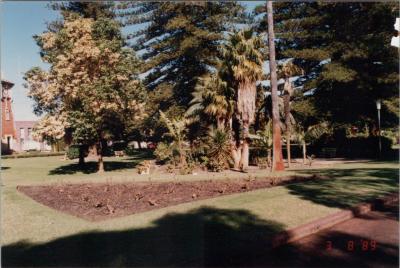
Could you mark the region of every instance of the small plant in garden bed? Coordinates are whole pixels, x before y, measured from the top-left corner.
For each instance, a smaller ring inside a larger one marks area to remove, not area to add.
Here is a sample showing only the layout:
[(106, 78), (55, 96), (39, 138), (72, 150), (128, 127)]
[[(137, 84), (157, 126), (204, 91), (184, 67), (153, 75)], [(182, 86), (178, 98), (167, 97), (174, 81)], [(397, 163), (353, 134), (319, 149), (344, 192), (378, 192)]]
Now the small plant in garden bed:
[(139, 164), (138, 169), (138, 173), (141, 174), (150, 174), (151, 162), (152, 161), (146, 160), (145, 160)]

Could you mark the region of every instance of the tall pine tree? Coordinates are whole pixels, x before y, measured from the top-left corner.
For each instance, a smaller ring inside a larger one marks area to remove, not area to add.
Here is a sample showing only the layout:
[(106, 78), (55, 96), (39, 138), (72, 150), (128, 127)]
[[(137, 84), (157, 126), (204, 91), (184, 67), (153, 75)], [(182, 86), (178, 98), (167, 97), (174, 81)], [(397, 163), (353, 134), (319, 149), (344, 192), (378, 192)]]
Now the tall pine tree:
[[(234, 2), (216, 2), (194, 3), (188, 1), (184, 2), (164, 2), (122, 3), (119, 7), (122, 22), (130, 29), (131, 25), (136, 25), (136, 30), (131, 30), (132, 45), (145, 62), (142, 71), (146, 74), (144, 82), (149, 92), (149, 100), (148, 107), (149, 115), (156, 115), (160, 109), (166, 113), (168, 117), (181, 116), (188, 108), (195, 88), (200, 78), (214, 70), (219, 56), (218, 46), (223, 42), (225, 33), (234, 27), (234, 23), (241, 21), (244, 17), (244, 8)], [(157, 127), (157, 119), (152, 121)], [(150, 120), (145, 124), (151, 124)]]
[[(278, 58), (293, 58), (306, 72), (304, 89), (314, 91), (309, 99), (316, 109), (318, 114), (333, 122), (340, 124), (357, 124), (361, 126), (366, 123), (372, 126), (376, 124), (376, 111), (375, 102), (378, 98), (383, 100), (382, 115), (384, 126), (398, 125), (399, 102), (398, 95), (398, 69), (399, 61), (397, 49), (390, 46), (390, 40), (393, 34), (393, 26), (396, 16), (399, 12), (399, 4), (391, 3), (330, 3), (316, 2), (310, 3), (294, 2), (278, 2), (275, 7), (276, 33), (278, 40)], [(261, 21), (260, 29), (264, 27)], [(258, 12), (264, 11), (259, 7)]]

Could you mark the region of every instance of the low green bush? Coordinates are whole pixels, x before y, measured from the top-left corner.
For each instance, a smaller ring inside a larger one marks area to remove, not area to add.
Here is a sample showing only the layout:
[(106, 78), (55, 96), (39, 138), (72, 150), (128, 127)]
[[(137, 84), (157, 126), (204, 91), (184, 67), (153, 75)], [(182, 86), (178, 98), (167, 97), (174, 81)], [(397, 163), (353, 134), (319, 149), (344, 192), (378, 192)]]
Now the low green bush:
[(169, 144), (165, 142), (159, 142), (154, 152), (155, 158), (156, 156), (157, 161), (164, 163), (174, 158), (174, 151), (173, 147)]
[[(325, 157), (327, 148), (336, 149), (336, 157), (359, 158), (369, 158), (371, 159), (379, 157), (379, 137), (375, 136), (370, 136), (366, 137), (362, 136), (357, 136), (355, 137), (331, 137), (327, 139), (323, 142), (319, 141), (316, 142), (308, 148), (308, 152), (316, 155), (319, 157)], [(382, 150), (381, 157), (389, 159), (394, 159), (398, 157), (398, 152), (392, 149), (393, 142), (392, 139), (382, 136), (381, 139), (381, 146)]]
[(4, 159), (22, 158), (39, 157), (59, 156), (65, 155), (65, 152), (42, 152), (36, 151), (34, 152), (28, 152), (20, 153), (9, 155), (2, 155), (1, 158)]
[(70, 160), (79, 158), (79, 153), (81, 147), (84, 151), (84, 156), (87, 157), (89, 152), (88, 151), (88, 146), (80, 145), (70, 145), (67, 151), (67, 158), (70, 159)]
[(112, 146), (111, 146), (113, 151), (123, 151), (127, 149), (127, 143), (123, 141), (115, 141), (117, 142), (113, 142)]

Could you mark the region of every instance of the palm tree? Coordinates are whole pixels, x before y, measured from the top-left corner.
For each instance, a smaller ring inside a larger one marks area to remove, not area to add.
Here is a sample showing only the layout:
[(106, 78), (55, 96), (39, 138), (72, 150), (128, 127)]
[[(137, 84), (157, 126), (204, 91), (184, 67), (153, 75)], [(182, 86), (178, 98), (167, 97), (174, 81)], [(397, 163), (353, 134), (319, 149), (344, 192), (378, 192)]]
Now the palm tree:
[(185, 141), (186, 133), (186, 120), (184, 119), (169, 119), (162, 111), (158, 111), (160, 112), (160, 117), (162, 121), (165, 125), (167, 127), (168, 131), (169, 132), (164, 135), (171, 137), (173, 141), (174, 146), (178, 152), (179, 156), (179, 160), (180, 164), (182, 167), (186, 165)]
[(268, 30), (269, 58), (271, 81), (272, 112), (273, 130), (273, 170), (276, 171), (284, 170), (284, 166), (282, 153), (281, 142), (281, 132), (280, 123), (278, 102), (277, 85), (277, 77), (275, 55), (275, 46), (274, 41), (275, 37), (273, 25), (273, 9), (271, 1), (267, 1), (267, 8)]
[(327, 122), (322, 122), (317, 124), (309, 126), (305, 128), (301, 125), (299, 124), (297, 125), (295, 134), (297, 141), (301, 143), (302, 144), (303, 152), (303, 162), (304, 166), (306, 164), (307, 154), (307, 143), (311, 142), (313, 140), (317, 139), (323, 135), (324, 134), (330, 133), (332, 130)]
[(263, 58), (261, 50), (263, 47), (262, 39), (258, 36), (254, 36), (252, 30), (242, 30), (231, 35), (227, 43), (223, 47), (222, 52), (224, 63), (221, 71), (222, 75), (230, 78), (234, 88), (236, 89), (235, 119), (243, 135), (236, 135), (236, 140), (232, 149), (232, 154), (234, 161), (234, 168), (243, 170), (247, 169), (249, 160), (249, 129), (255, 118), (256, 82), (262, 78), (262, 68)]
[(200, 78), (193, 94), (193, 98), (190, 103), (191, 105), (185, 114), (190, 118), (195, 118), (199, 121), (203, 114), (203, 118), (207, 120), (216, 122), (218, 130), (226, 128), (228, 123), (232, 117), (234, 110), (234, 98), (233, 100), (234, 93), (230, 87), (229, 89), (227, 82), (222, 80), (217, 73)]
[(272, 122), (272, 120), (269, 120), (265, 126), (266, 127), (262, 130), (258, 130), (257, 132), (257, 136), (256, 143), (263, 148), (266, 148), (267, 152), (267, 162), (269, 167), (272, 162), (271, 159), (271, 154), (273, 142)]
[(231, 162), (231, 151), (230, 136), (230, 132), (223, 128), (222, 129), (218, 129), (211, 128), (208, 134), (208, 137), (206, 145), (207, 152), (207, 156), (209, 160), (208, 166), (214, 171), (221, 171), (229, 167), (229, 163)]
[(290, 78), (301, 73), (301, 69), (291, 61), (284, 63), (282, 67), (278, 71), (278, 76), (284, 79), (283, 93), (283, 97), (285, 124), (286, 145), (288, 166), (290, 169), (291, 159), (291, 148), (290, 150), (291, 132), (292, 120), (290, 104), (291, 98), (293, 91), (292, 83), (290, 82)]

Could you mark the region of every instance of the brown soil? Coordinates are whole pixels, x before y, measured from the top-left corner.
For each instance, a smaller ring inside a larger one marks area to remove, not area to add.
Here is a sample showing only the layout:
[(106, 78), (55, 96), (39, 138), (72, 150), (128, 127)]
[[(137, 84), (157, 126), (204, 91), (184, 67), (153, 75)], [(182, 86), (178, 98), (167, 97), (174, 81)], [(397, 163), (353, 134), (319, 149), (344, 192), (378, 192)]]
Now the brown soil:
[(17, 186), (18, 190), (40, 203), (60, 211), (92, 221), (104, 220), (108, 218), (128, 215), (183, 203), (236, 193), (252, 191), (253, 190), (291, 183), (312, 180), (321, 179), (321, 177), (315, 175), (311, 177), (305, 177), (295, 176), (283, 178), (244, 179), (172, 182), (159, 182), (155, 183), (147, 182), (125, 183), (116, 183), (112, 184), (104, 183), (71, 184), (59, 185), (33, 186)]

